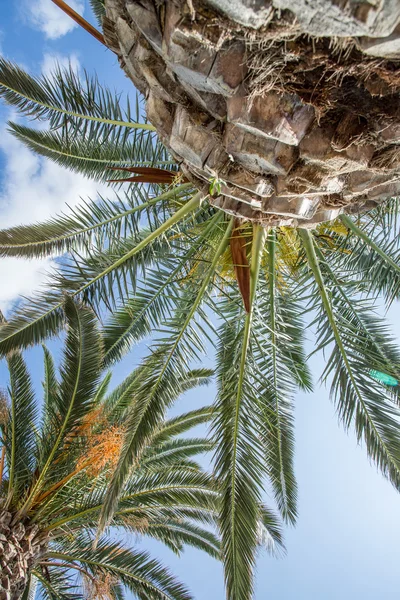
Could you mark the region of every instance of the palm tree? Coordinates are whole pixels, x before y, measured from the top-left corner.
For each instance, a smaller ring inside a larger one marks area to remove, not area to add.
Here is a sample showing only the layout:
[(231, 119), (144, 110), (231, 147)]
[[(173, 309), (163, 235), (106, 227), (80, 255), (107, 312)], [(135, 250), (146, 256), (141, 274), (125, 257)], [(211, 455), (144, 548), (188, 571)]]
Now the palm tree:
[[(67, 328), (64, 353), (59, 380), (51, 354), (44, 348), (44, 368), (43, 397), (40, 405), (36, 401), (31, 379), (22, 355), (18, 351), (8, 357), (10, 384), (8, 394), (2, 394), (0, 453), (0, 597), (6, 599), (33, 598), (38, 584), (43, 598), (122, 598), (124, 589), (130, 590), (138, 598), (185, 600), (191, 597), (185, 587), (175, 579), (165, 567), (142, 550), (124, 545), (121, 540), (130, 536), (155, 538), (178, 554), (186, 543), (219, 558), (219, 542), (212, 529), (218, 509), (218, 492), (214, 480), (200, 468), (194, 458), (196, 454), (211, 450), (211, 443), (196, 437), (177, 437), (194, 426), (209, 421), (212, 410), (208, 407), (166, 420), (161, 419), (144, 446), (140, 457), (131, 468), (108, 533), (100, 537), (94, 547), (96, 525), (111, 474), (123, 443), (127, 415), (142, 387), (135, 371), (109, 394), (110, 373), (102, 378), (102, 341), (92, 310), (78, 306), (68, 297), (64, 304)], [(181, 373), (180, 392), (209, 380), (209, 373), (204, 370)], [(265, 529), (280, 544), (279, 529), (271, 512), (260, 510)]]
[[(132, 410), (121, 455), (111, 480), (100, 518), (100, 531), (113, 515), (130, 469), (175, 394), (163, 393), (174, 388), (181, 373), (216, 345), (218, 393), (213, 415), (214, 469), (223, 491), (219, 520), (228, 596), (231, 600), (247, 600), (251, 595), (259, 530), (258, 514), (266, 477), (270, 481), (279, 511), (288, 522), (295, 523), (297, 490), (293, 466), (293, 402), (296, 389), (312, 389), (304, 347), (304, 316), (315, 335), (315, 352), (325, 352), (326, 367), (321, 380), (327, 381), (340, 419), (346, 429), (352, 427), (373, 461), (398, 490), (400, 485), (399, 387), (388, 388), (375, 379), (377, 370), (400, 381), (399, 352), (384, 321), (376, 315), (376, 294), (382, 294), (388, 304), (400, 296), (399, 237), (394, 235), (399, 209), (396, 198), (398, 155), (390, 137), (397, 122), (392, 113), (399, 97), (391, 63), (367, 57), (355, 45), (332, 52), (326, 39), (307, 38), (299, 33), (294, 45), (284, 36), (293, 34), (293, 23), (273, 17), (271, 28), (283, 37), (268, 44), (256, 36), (266, 29), (243, 29), (254, 82), (257, 64), (265, 64), (270, 54), (277, 61), (280, 76), (275, 83), (297, 97), (284, 114), (273, 95), (269, 129), (264, 131), (262, 149), (252, 141), (262, 101), (249, 90), (239, 104), (247, 107), (244, 115), (228, 111), (228, 125), (220, 110), (228, 101), (233, 112), (238, 95), (198, 89), (184, 78), (201, 66), (202, 51), (184, 45), (199, 40), (214, 52), (216, 39), (205, 39), (212, 29), (197, 27), (204, 15), (197, 5), (191, 15), (175, 19), (172, 3), (155, 11), (151, 2), (129, 3), (127, 16), (125, 2), (96, 4), (108, 44), (118, 55), (138, 89), (146, 93), (148, 124), (141, 104), (126, 103), (88, 76), (81, 81), (69, 70), (55, 72), (51, 80), (31, 77), (12, 63), (1, 61), (0, 92), (4, 99), (29, 117), (49, 120), (48, 132), (12, 123), (11, 131), (33, 150), (73, 170), (101, 180), (126, 179), (126, 168), (139, 176), (123, 192), (117, 181), (113, 199), (101, 199), (41, 224), (16, 227), (0, 232), (1, 255), (30, 258), (70, 253), (51, 280), (48, 291), (21, 305), (0, 332), (1, 353), (39, 342), (62, 327), (62, 290), (81, 299), (98, 311), (114, 311), (105, 325), (105, 364), (111, 364), (139, 340), (154, 334), (151, 350), (138, 369), (145, 392)], [(218, 162), (221, 136), (224, 144), (242, 140), (240, 149), (228, 151), (228, 164)], [(386, 97), (377, 96), (367, 88), (379, 75), (389, 85)], [(361, 132), (352, 128), (345, 99), (360, 112)], [(169, 59), (166, 71), (164, 48), (183, 46), (179, 64)], [(230, 58), (229, 35), (218, 38), (217, 47), (228, 51), (225, 66), (244, 63)], [(311, 109), (307, 86), (300, 81), (311, 73), (316, 106)], [(265, 147), (268, 151), (260, 173), (254, 172), (254, 156)], [(369, 134), (380, 118), (388, 120), (386, 142), (380, 124), (373, 136)], [(365, 65), (372, 70), (368, 85), (358, 86)], [(299, 63), (299, 55), (311, 61), (318, 52), (317, 69)], [(323, 152), (314, 158), (305, 154), (306, 148)], [(380, 142), (369, 158), (371, 138)], [(284, 47), (293, 54), (279, 62)], [(263, 93), (269, 81), (257, 80)], [(327, 145), (324, 133), (336, 132)], [(325, 112), (318, 103), (324, 99), (329, 110)], [(215, 26), (230, 21), (210, 19)], [(276, 140), (281, 133), (294, 139)], [(333, 86), (334, 74), (342, 76)]]

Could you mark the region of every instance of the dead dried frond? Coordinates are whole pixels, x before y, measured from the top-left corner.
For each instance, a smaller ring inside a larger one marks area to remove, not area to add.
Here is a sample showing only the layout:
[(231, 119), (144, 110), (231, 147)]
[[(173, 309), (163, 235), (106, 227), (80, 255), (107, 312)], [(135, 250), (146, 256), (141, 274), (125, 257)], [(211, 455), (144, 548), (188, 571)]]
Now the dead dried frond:
[(8, 403), (7, 394), (5, 390), (0, 390), (0, 425), (5, 425), (8, 419)]
[[(369, 58), (362, 54), (356, 40), (352, 38), (321, 38), (300, 34), (295, 25), (286, 25), (283, 30), (274, 28), (273, 21), (267, 29), (246, 34), (248, 77), (247, 75), (248, 95), (253, 102), (257, 96), (262, 96), (273, 90), (279, 93), (297, 93), (304, 102), (312, 104), (319, 114), (319, 118), (337, 106), (342, 104), (347, 92), (345, 81), (349, 82), (349, 86), (355, 96), (357, 87), (364, 87), (374, 95), (392, 95), (400, 90), (400, 74), (389, 60)], [(370, 107), (364, 109), (362, 100), (357, 107), (362, 113), (367, 113)], [(363, 95), (360, 88), (358, 95), (360, 99)]]
[(242, 297), (246, 312), (250, 312), (250, 270), (246, 250), (247, 241), (245, 236), (241, 233), (241, 223), (239, 219), (235, 219), (234, 228), (230, 240), (230, 247), (233, 266), (240, 293)]
[(134, 514), (125, 513), (120, 515), (121, 519), (129, 529), (133, 529), (140, 534), (145, 534), (149, 527), (149, 523), (148, 518), (135, 516)]
[(4, 471), (5, 463), (5, 455), (6, 449), (4, 445), (1, 449), (0, 454), (0, 486), (3, 480)]
[(387, 148), (377, 152), (374, 156), (371, 162), (371, 167), (379, 169), (390, 170), (397, 168), (400, 162), (400, 148), (398, 145), (394, 145)]
[(95, 577), (90, 576), (85, 574), (83, 577), (84, 596), (86, 600), (114, 600), (114, 594), (112, 590), (113, 586), (119, 582), (117, 578), (108, 573), (96, 573)]

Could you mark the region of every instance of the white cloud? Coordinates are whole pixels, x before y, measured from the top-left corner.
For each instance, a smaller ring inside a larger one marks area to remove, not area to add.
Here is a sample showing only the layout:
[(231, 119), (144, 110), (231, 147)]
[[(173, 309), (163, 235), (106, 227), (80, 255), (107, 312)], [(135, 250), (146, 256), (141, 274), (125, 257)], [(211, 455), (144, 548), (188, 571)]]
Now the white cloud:
[(21, 296), (29, 296), (39, 288), (43, 284), (46, 279), (46, 274), (52, 265), (52, 261), (49, 259), (44, 260), (36, 259), (29, 261), (19, 261), (16, 264), (16, 259), (10, 258), (2, 258), (0, 261), (0, 279), (1, 283), (0, 290), (0, 309), (4, 314), (10, 309), (17, 298)]
[[(68, 209), (67, 204), (71, 207), (79, 203), (81, 198), (96, 198), (96, 191), (105, 194), (105, 187), (80, 175), (68, 171), (49, 161), (35, 155), (0, 127), (0, 152), (5, 162), (3, 170), (3, 182), (0, 191), (0, 227), (4, 228), (20, 224), (28, 224), (46, 219)], [(6, 312), (20, 295), (29, 295), (46, 281), (46, 272), (55, 264), (51, 259), (26, 261), (18, 258), (0, 259), (0, 309)]]
[(64, 56), (58, 53), (45, 53), (43, 59), (41, 66), (41, 73), (45, 76), (50, 76), (56, 69), (57, 65), (63, 68), (68, 68), (70, 65), (74, 71), (79, 74), (81, 66), (77, 53), (73, 53), (68, 57)]
[[(26, 4), (29, 12), (29, 19), (33, 25), (44, 33), (47, 38), (53, 40), (61, 37), (70, 32), (73, 28), (77, 26), (75, 22), (50, 0), (28, 0)], [(83, 14), (84, 6), (83, 0), (69, 0), (68, 3), (70, 7), (80, 14)]]

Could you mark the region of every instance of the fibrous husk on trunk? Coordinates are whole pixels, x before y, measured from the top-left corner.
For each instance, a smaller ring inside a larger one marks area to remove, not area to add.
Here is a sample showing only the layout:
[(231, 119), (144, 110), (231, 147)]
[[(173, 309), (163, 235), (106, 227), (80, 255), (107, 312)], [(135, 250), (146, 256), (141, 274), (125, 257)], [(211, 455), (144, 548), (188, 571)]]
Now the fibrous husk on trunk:
[(384, 0), (378, 4), (365, 1), (355, 3), (332, 0), (298, 1), (275, 0), (250, 2), (246, 0), (106, 0), (105, 40), (118, 55), (122, 66), (135, 85), (146, 97), (147, 116), (187, 177), (206, 193), (215, 178), (221, 183), (218, 194), (210, 199), (215, 206), (240, 218), (270, 225), (314, 227), (317, 223), (334, 219), (342, 212), (355, 213), (373, 208), (385, 199), (400, 192), (400, 5), (397, 0)]
[(39, 535), (39, 528), (35, 525), (19, 521), (14, 522), (15, 515), (9, 511), (5, 510), (0, 507), (0, 600), (18, 600), (22, 596), (28, 581), (30, 571), (34, 565), (43, 553), (47, 544), (45, 539)]

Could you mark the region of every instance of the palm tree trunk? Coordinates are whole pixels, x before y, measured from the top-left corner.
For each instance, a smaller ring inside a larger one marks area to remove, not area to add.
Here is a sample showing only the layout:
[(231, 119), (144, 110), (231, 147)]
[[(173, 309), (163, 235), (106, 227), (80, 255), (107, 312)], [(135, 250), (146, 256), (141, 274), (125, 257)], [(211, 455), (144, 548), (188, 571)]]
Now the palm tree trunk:
[(147, 115), (185, 174), (200, 190), (216, 179), (220, 181), (217, 194), (211, 200), (215, 206), (242, 219), (255, 221), (267, 226), (285, 225), (313, 228), (317, 223), (334, 219), (341, 213), (356, 213), (373, 208), (387, 198), (400, 194), (400, 3), (396, 0), (341, 2), (334, 0), (272, 0), (268, 2), (249, 2), (245, 0), (105, 0), (106, 16), (103, 20), (105, 41), (119, 56), (121, 65), (136, 87), (147, 97)]
[(13, 523), (13, 514), (0, 508), (0, 600), (16, 600), (20, 599), (28, 583), (30, 571), (35, 563), (43, 552), (46, 543), (38, 537), (38, 527), (34, 525), (27, 525), (21, 522)]

